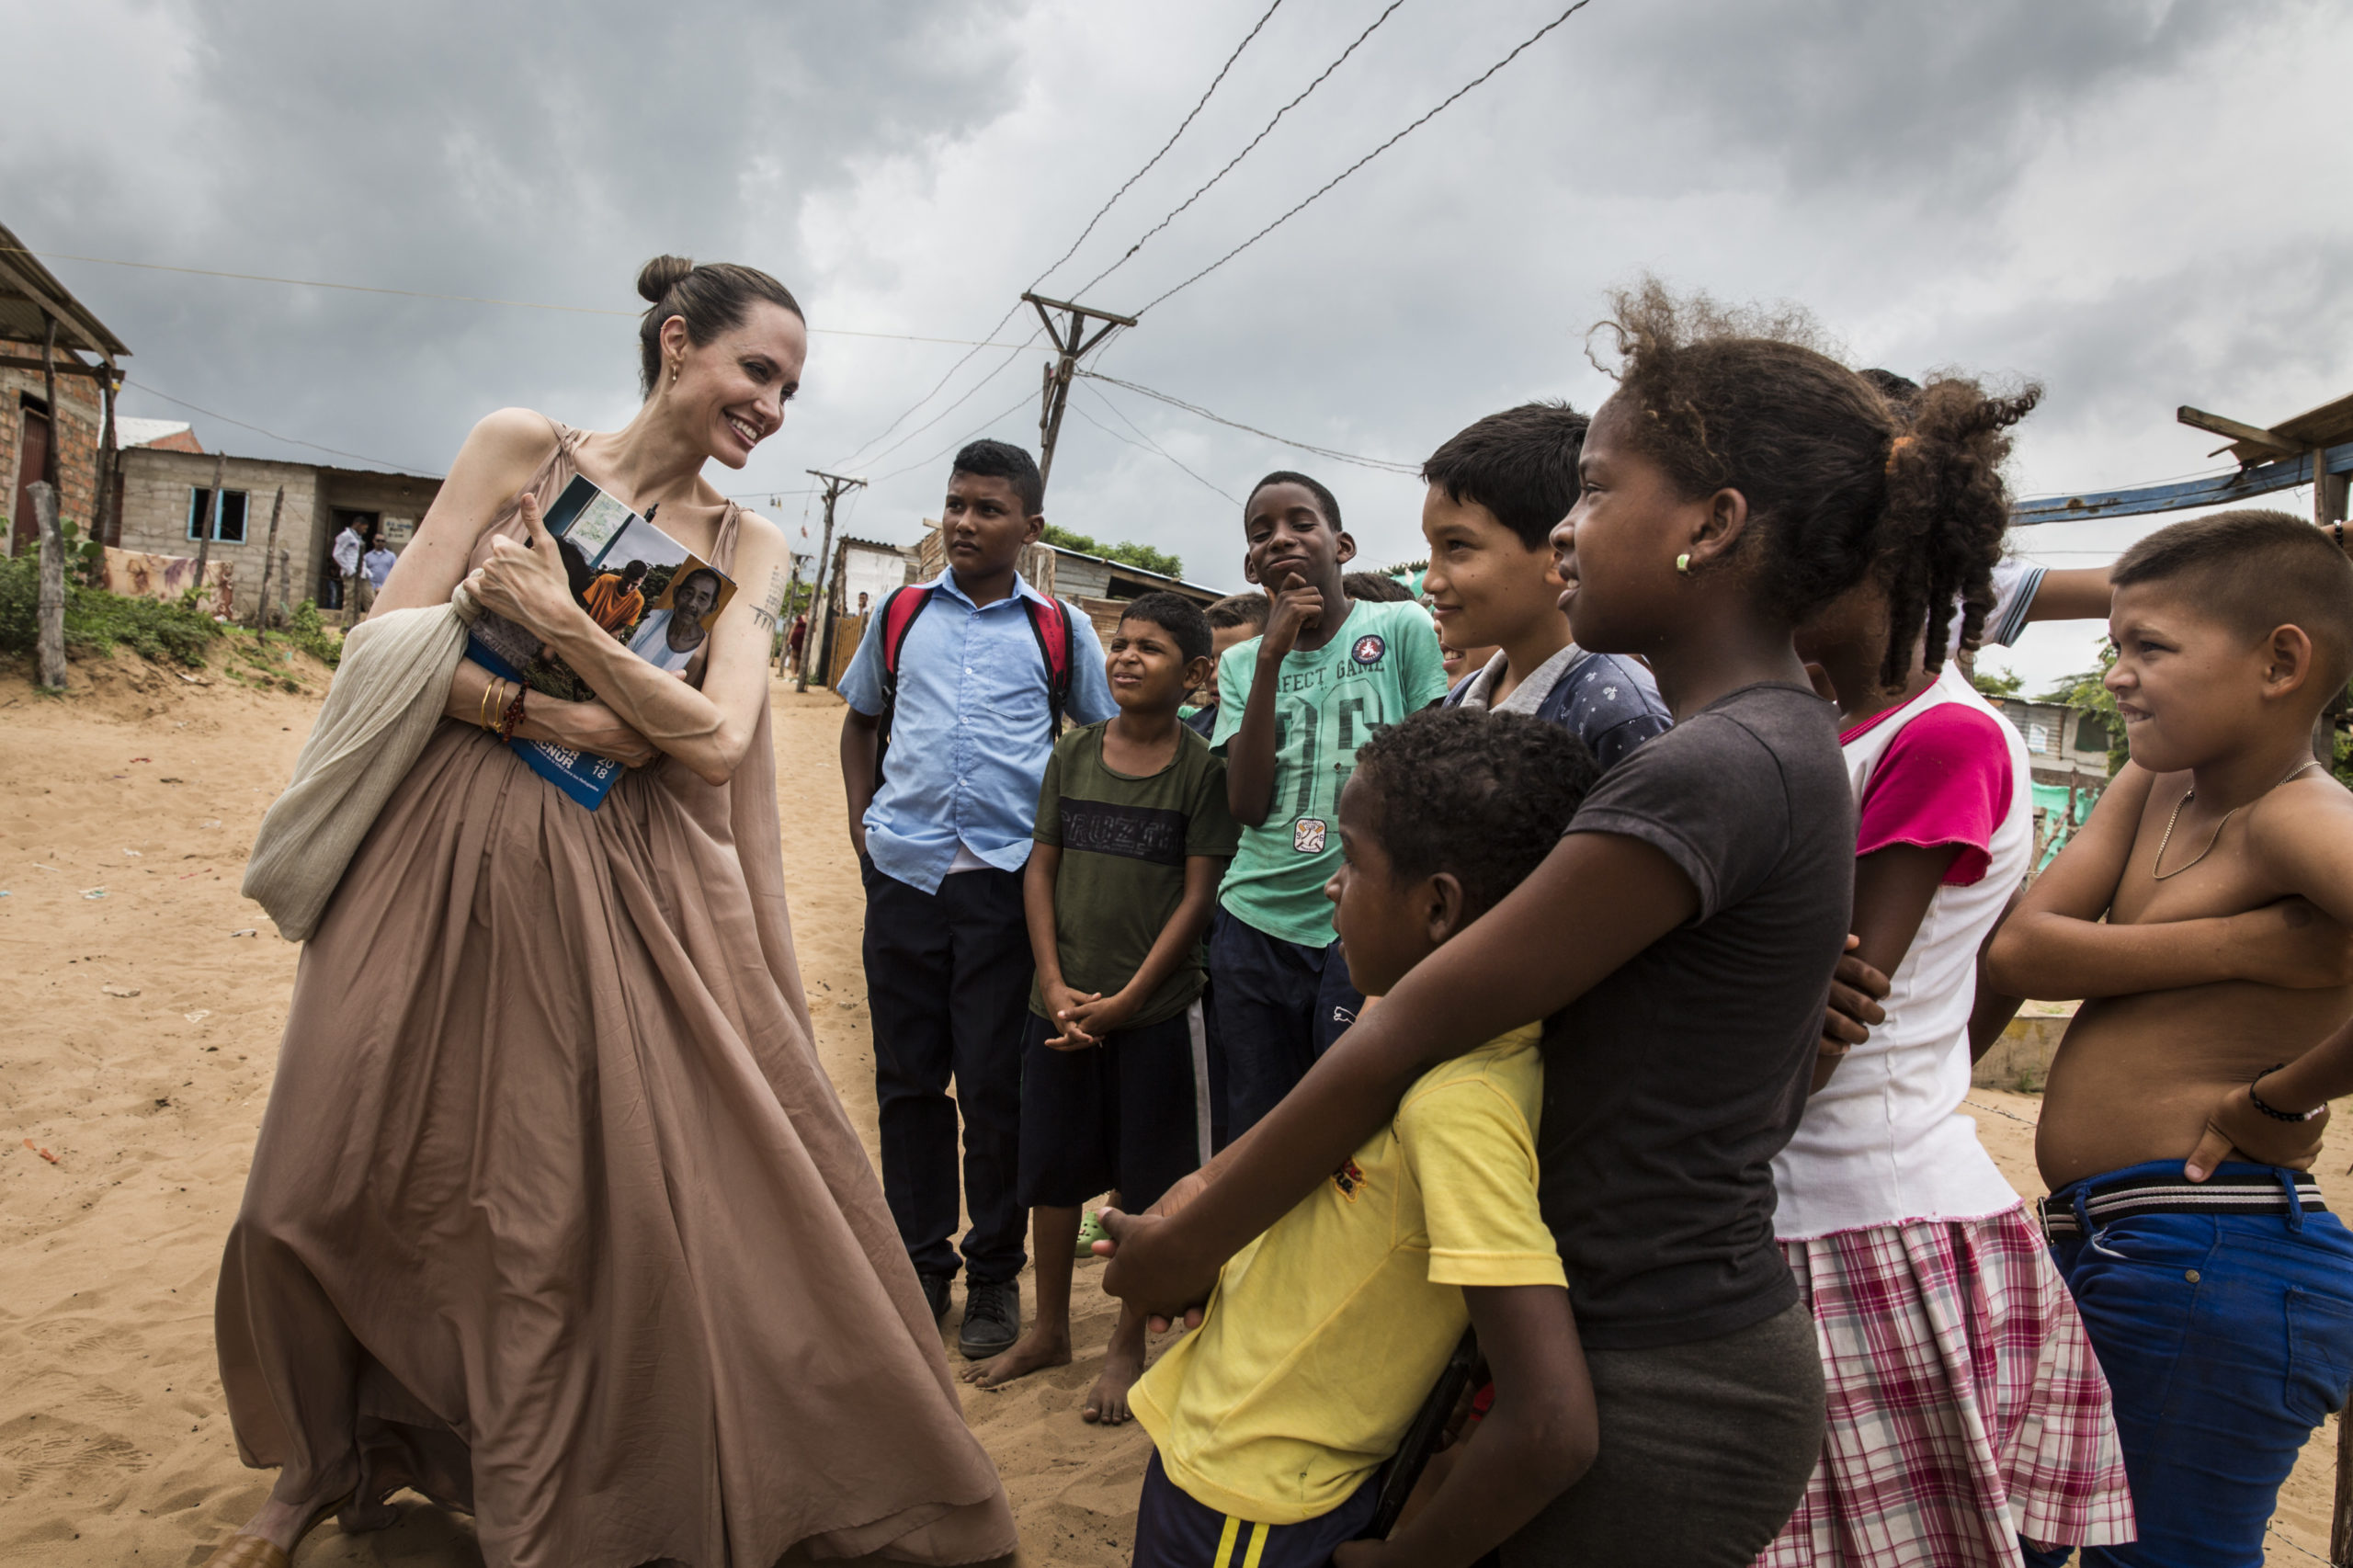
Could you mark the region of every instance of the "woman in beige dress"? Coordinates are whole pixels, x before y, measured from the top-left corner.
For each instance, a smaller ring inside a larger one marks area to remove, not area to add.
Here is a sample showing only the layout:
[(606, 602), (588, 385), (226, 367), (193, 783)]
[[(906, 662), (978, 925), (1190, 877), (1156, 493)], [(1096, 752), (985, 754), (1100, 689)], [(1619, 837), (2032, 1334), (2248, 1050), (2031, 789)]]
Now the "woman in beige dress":
[[(621, 431), (584, 434), (522, 409), (495, 413), (474, 428), (375, 610), (438, 605), (459, 584), (557, 649), (601, 700), (574, 705), (529, 694), (517, 733), (631, 764), (600, 809), (586, 811), (534, 774), (483, 722), (499, 695), (480, 665), (460, 664), (438, 730), (358, 849), (301, 960), (277, 1076), (219, 1286), (215, 1332), (241, 1457), (281, 1472), (266, 1507), (212, 1561), (279, 1566), (313, 1523), (340, 1506), (347, 1528), (384, 1523), (383, 1496), (404, 1485), (471, 1514), (492, 1568), (767, 1568), (789, 1551), (960, 1564), (1011, 1551), (1013, 1519), (994, 1467), (961, 1421), (938, 1335), (858, 1137), (818, 1063), (786, 913), (770, 735), (767, 653), (789, 549), (775, 526), (730, 504), (699, 476), (710, 459), (736, 469), (780, 424), (806, 354), (805, 326), (790, 292), (760, 272), (659, 258), (642, 275), (643, 408)], [(575, 473), (585, 473), (740, 585), (686, 680), (633, 658), (579, 608), (538, 517)]]

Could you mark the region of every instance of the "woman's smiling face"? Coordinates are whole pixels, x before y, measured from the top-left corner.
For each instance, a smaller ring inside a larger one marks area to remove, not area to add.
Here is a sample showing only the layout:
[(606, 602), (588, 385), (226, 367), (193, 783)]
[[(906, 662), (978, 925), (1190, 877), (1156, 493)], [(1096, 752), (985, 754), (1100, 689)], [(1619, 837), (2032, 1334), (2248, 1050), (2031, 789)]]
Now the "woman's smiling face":
[(759, 300), (749, 308), (744, 320), (706, 344), (692, 343), (683, 317), (673, 316), (663, 328), (664, 355), (675, 364), (677, 377), (662, 390), (677, 419), (705, 445), (710, 456), (731, 468), (743, 469), (756, 446), (781, 426), (785, 404), (797, 393), (807, 350), (807, 330), (801, 317), (773, 302)]

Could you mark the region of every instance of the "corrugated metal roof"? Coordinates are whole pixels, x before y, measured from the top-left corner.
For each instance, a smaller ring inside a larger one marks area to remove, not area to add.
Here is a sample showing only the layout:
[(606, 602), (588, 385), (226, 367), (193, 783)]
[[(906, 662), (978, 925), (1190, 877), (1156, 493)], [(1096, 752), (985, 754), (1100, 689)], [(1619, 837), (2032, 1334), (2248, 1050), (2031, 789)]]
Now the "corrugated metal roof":
[(0, 338), (38, 345), (45, 338), (44, 307), (54, 314), (59, 324), (59, 347), (82, 350), (103, 357), (128, 357), (131, 351), (67, 290), (5, 225), (0, 225)]

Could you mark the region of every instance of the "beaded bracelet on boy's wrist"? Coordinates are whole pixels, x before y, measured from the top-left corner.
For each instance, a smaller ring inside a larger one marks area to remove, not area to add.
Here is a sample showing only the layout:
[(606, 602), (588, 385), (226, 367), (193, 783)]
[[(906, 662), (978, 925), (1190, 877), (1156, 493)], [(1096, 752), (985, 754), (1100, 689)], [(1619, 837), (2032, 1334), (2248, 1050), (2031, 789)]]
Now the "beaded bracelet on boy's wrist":
[(2306, 1123), (2317, 1119), (2328, 1109), (2325, 1103), (2302, 1112), (2289, 1112), (2269, 1106), (2261, 1098), (2256, 1088), (2261, 1078), (2286, 1066), (2285, 1062), (2274, 1064), (2259, 1073), (2250, 1081), (2248, 1093), (2252, 1106), (2261, 1114), (2277, 1120), (2292, 1123)]

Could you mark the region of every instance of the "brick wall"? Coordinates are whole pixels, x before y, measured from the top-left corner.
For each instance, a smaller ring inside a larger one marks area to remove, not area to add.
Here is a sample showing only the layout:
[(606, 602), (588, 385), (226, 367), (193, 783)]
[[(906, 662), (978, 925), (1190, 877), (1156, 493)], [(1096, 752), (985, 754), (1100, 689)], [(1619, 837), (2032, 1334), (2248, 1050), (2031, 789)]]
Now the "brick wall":
[[(231, 457), (226, 460), (223, 489), (248, 493), (246, 539), (243, 543), (214, 541), (209, 559), (235, 562), (236, 614), (250, 614), (259, 591), (273, 500), (281, 484), (286, 494), (277, 542), (290, 561), (293, 576), (290, 603), (316, 595), (315, 562), (324, 558), (326, 541), (319, 532), (321, 477), (311, 465)], [(137, 447), (122, 453), (124, 482), (120, 548), (158, 554), (193, 557), (200, 543), (188, 536), (188, 520), (193, 491), (211, 487), (215, 457)], [(280, 597), (273, 569), (272, 601)]]
[[(100, 439), (102, 412), (96, 381), (81, 375), (57, 376), (58, 407), (51, 411), (51, 432), (58, 460), (61, 517), (88, 533), (95, 508), (97, 451)], [(40, 371), (0, 368), (0, 553), (6, 553), (20, 480), (40, 476), (19, 474), (25, 395), (38, 401), (43, 397), (43, 379)]]

